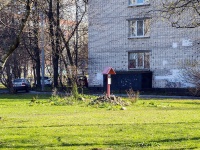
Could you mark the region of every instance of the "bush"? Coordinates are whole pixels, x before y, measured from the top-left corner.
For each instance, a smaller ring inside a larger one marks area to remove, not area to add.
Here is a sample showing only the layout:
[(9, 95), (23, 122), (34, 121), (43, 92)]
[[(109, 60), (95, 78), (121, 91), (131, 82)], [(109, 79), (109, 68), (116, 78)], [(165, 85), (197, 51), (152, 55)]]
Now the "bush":
[(136, 103), (138, 101), (139, 95), (139, 91), (135, 92), (131, 87), (128, 91), (127, 89), (126, 92), (129, 98), (132, 103)]
[(194, 96), (200, 96), (200, 70), (198, 64), (199, 63), (191, 65), (191, 64), (187, 65), (187, 68), (184, 69), (182, 77), (186, 83), (188, 83), (194, 86), (190, 88), (189, 87), (189, 92)]
[(200, 96), (200, 86), (193, 88), (189, 88), (189, 92), (194, 96), (198, 96), (196, 97)]

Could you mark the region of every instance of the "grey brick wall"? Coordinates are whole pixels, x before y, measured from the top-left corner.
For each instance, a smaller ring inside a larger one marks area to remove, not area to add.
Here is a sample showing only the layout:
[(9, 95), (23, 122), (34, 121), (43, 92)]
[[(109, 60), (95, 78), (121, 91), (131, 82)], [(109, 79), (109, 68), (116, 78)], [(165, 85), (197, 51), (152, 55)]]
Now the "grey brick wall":
[(103, 79), (102, 72), (104, 68), (108, 66), (113, 67), (117, 71), (128, 71), (128, 51), (137, 50), (151, 50), (150, 61), (150, 69), (153, 73), (153, 87), (158, 88), (172, 88), (170, 87), (180, 88), (189, 86), (186, 82), (181, 79), (181, 72), (186, 61), (189, 60), (196, 60), (199, 64), (200, 60), (200, 43), (200, 28), (190, 29), (182, 29), (172, 28), (170, 23), (163, 19), (152, 16), (150, 38), (138, 38), (128, 39), (128, 23), (127, 19), (144, 17), (144, 13), (154, 8), (156, 1), (150, 2), (150, 6), (128, 7), (128, 0), (89, 0), (89, 71), (89, 86), (103, 86)]

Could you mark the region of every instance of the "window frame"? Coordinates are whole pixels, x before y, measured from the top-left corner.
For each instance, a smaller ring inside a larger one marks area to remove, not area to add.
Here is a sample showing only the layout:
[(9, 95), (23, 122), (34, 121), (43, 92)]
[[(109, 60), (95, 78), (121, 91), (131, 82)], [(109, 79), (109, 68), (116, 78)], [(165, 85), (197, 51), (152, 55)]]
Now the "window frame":
[[(128, 54), (128, 70), (150, 70), (150, 56), (151, 51), (147, 50), (141, 50), (137, 51), (129, 51)], [(131, 67), (130, 66), (130, 61), (135, 59), (130, 59), (130, 55), (132, 54), (137, 54), (137, 58), (135, 60), (135, 68)], [(148, 64), (149, 67), (147, 68), (145, 68), (145, 61), (148, 61), (146, 60), (145, 60), (147, 55), (148, 57), (149, 55), (148, 62), (149, 66)], [(142, 64), (140, 67), (139, 64), (139, 54), (142, 54)]]
[(149, 0), (143, 0), (143, 2), (141, 3), (138, 2), (138, 0), (135, 0), (135, 3), (132, 3), (131, 0), (128, 0), (128, 5), (129, 7), (138, 6), (143, 6), (150, 5), (150, 4)]
[[(130, 18), (132, 19), (127, 19), (128, 21), (128, 38), (149, 38), (150, 36), (150, 32), (149, 35), (145, 35), (145, 30), (146, 26), (145, 23), (146, 25), (146, 20), (150, 20), (152, 18)], [(142, 26), (143, 30), (142, 33), (143, 31), (143, 35), (138, 35), (138, 22), (141, 21), (143, 22)], [(135, 22), (135, 27), (131, 27), (133, 23), (131, 22)], [(132, 31), (133, 31), (133, 29), (137, 30), (135, 31), (136, 35), (134, 35)], [(149, 27), (150, 29), (150, 24)]]

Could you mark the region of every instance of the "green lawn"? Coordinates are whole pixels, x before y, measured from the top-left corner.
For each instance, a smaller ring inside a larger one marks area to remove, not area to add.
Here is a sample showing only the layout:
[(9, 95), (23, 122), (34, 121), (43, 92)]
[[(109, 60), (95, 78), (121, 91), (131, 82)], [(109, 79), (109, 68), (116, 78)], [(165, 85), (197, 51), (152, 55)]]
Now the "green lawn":
[[(121, 150), (144, 149), (200, 149), (200, 101), (196, 100), (140, 100), (135, 104), (128, 106), (126, 110), (121, 110), (117, 109), (113, 110), (109, 110), (105, 108), (95, 108), (82, 103), (71, 106), (52, 106), (47, 103), (41, 103), (30, 105), (29, 103), (33, 96), (20, 94), (14, 95), (2, 95), (0, 97), (0, 149), (49, 149), (53, 150), (57, 149), (78, 150), (93, 150), (98, 149)], [(47, 102), (48, 96), (39, 96), (39, 101)]]

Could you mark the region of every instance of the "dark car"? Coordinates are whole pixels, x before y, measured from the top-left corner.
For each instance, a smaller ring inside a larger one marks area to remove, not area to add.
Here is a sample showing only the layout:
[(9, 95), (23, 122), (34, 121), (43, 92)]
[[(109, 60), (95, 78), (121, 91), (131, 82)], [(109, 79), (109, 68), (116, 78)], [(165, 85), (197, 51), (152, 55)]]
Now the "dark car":
[(15, 79), (12, 84), (13, 84), (13, 88), (15, 92), (25, 90), (26, 92), (30, 92), (29, 91), (31, 87), (31, 84), (30, 83), (27, 79)]

